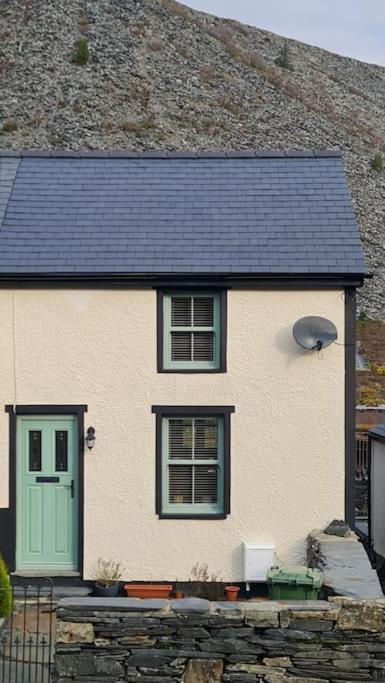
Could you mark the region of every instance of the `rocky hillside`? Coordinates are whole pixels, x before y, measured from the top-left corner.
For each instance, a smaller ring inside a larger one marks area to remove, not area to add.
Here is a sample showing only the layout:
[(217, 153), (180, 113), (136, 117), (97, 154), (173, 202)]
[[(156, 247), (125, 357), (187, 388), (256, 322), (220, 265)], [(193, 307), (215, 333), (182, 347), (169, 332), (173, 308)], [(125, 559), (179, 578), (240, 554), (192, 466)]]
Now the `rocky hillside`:
[(385, 318), (385, 299), (382, 295), (385, 285), (385, 171), (371, 169), (371, 162), (376, 154), (385, 155), (385, 69), (346, 58), (294, 41), (288, 41), (290, 69), (275, 63), (282, 54), (284, 38), (266, 31), (200, 13), (169, 0), (0, 0), (0, 148), (131, 149), (166, 149), (175, 150), (243, 148), (339, 148), (343, 150), (370, 268), (376, 276), (365, 286), (360, 299), (361, 308), (369, 315)]

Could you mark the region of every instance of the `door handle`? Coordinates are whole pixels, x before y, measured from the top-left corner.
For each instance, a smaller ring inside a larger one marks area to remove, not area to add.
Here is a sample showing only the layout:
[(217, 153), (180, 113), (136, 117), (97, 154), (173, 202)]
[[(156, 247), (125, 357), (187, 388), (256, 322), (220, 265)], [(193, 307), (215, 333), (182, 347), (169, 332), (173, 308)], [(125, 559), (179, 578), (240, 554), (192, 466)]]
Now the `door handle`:
[(74, 480), (72, 479), (70, 484), (65, 486), (68, 488), (70, 488), (71, 498), (74, 498)]

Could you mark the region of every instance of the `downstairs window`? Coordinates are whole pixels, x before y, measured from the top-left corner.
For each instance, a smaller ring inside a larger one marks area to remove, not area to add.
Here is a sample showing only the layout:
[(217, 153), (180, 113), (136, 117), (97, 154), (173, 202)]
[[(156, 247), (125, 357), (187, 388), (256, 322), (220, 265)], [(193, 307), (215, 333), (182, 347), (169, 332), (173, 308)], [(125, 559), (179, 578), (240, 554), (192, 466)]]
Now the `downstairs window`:
[(230, 413), (234, 411), (232, 407), (198, 407), (180, 408), (168, 407), (152, 407), (157, 414), (157, 513), (163, 517), (225, 517), (229, 510)]

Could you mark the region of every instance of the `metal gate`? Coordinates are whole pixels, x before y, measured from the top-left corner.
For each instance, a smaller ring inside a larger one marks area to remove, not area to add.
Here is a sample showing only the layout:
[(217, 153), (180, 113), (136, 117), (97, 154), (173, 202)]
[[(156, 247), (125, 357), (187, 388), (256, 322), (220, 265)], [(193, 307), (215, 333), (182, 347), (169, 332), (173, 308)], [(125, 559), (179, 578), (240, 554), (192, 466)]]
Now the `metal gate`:
[(35, 585), (28, 585), (28, 579), (22, 585), (12, 586), (11, 590), (6, 593), (5, 589), (0, 589), (0, 605), (5, 597), (12, 599), (12, 611), (0, 629), (0, 683), (50, 683), (53, 679), (53, 656), (55, 623), (53, 592), (53, 585), (51, 579), (46, 579)]

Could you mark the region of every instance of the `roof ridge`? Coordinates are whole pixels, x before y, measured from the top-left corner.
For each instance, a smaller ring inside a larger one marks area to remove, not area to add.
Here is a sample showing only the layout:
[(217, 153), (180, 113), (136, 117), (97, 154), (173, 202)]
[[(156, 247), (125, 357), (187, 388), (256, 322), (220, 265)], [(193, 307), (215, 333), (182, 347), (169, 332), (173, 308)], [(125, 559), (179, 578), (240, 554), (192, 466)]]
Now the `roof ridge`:
[(63, 150), (26, 150), (22, 151), (6, 150), (0, 150), (0, 157), (17, 158), (89, 158), (128, 159), (205, 159), (254, 158), (323, 158), (327, 157), (336, 158), (340, 158), (342, 154), (341, 150), (274, 150), (267, 150), (258, 149), (254, 150), (237, 150), (181, 152), (171, 151), (89, 151)]

